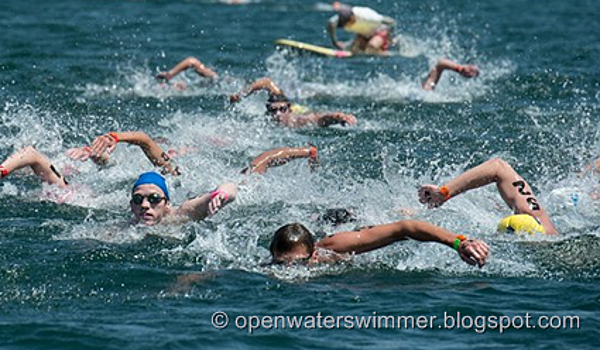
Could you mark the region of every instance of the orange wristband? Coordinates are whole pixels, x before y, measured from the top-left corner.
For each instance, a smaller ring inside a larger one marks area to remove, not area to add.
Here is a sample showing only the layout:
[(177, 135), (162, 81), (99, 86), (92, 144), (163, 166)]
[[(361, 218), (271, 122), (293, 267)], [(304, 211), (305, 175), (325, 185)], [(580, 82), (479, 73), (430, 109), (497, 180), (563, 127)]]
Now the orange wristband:
[(118, 133), (113, 132), (109, 132), (108, 135), (114, 139), (116, 143), (117, 142), (118, 143), (119, 142), (119, 138), (117, 134)]
[(440, 193), (444, 196), (444, 198), (446, 201), (450, 199), (451, 198), (450, 191), (447, 186), (443, 186), (439, 188)]
[(316, 146), (312, 145), (310, 146), (309, 147), (309, 158), (313, 159), (317, 159), (318, 155), (318, 151)]
[(459, 235), (455, 238), (453, 246), (454, 248), (454, 249), (458, 251), (459, 249), (459, 247), (462, 241), (467, 240), (467, 237), (463, 235)]

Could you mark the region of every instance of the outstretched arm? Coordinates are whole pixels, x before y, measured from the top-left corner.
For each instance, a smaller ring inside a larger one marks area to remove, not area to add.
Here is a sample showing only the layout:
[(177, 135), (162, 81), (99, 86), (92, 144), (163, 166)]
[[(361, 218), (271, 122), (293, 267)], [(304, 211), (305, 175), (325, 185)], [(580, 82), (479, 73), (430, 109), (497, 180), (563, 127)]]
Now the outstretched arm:
[(422, 85), (423, 89), (429, 91), (434, 90), (444, 70), (452, 70), (458, 73), (467, 78), (475, 77), (479, 75), (479, 70), (477, 66), (471, 65), (461, 65), (457, 63), (447, 59), (440, 59), (437, 63), (431, 70)]
[(241, 98), (246, 97), (252, 94), (257, 91), (264, 90), (268, 91), (270, 95), (282, 95), (285, 93), (268, 77), (264, 77), (254, 82), (250, 85), (242, 90), (241, 92), (234, 94), (230, 96), (230, 102), (233, 103), (240, 102)]
[(481, 267), (485, 264), (489, 254), (489, 247), (483, 241), (477, 240), (468, 240), (465, 236), (455, 234), (440, 227), (425, 222), (412, 220), (404, 220), (389, 224), (369, 227), (361, 229), (358, 231), (347, 231), (338, 233), (322, 240), (316, 244), (317, 247), (334, 251), (338, 253), (355, 253), (359, 254), (381, 248), (397, 241), (405, 240), (409, 238), (423, 242), (436, 242), (457, 249), (462, 259), (470, 265), (477, 265)]
[(146, 156), (155, 166), (163, 168), (163, 172), (173, 175), (180, 175), (178, 168), (173, 163), (169, 155), (165, 152), (146, 134), (142, 132), (112, 132), (98, 137), (97, 137), (92, 144), (91, 149), (91, 157), (97, 157), (106, 152), (110, 153), (115, 148), (117, 143), (123, 142), (139, 146), (142, 149)]
[(214, 79), (218, 79), (218, 74), (214, 71), (205, 66), (201, 61), (194, 57), (188, 57), (180, 62), (169, 71), (167, 72), (161, 72), (155, 77), (159, 80), (164, 80), (168, 81), (183, 71), (189, 68), (194, 68), (196, 72), (199, 76)]
[(214, 191), (186, 201), (178, 208), (176, 214), (179, 215), (184, 216), (192, 220), (201, 220), (214, 214), (225, 205), (235, 200), (238, 191), (236, 183), (226, 183), (221, 185)]
[(330, 18), (327, 24), (327, 32), (331, 41), (333, 46), (340, 50), (344, 50), (346, 46), (341, 42), (337, 40), (337, 33), (336, 33), (338, 25), (339, 18), (338, 15), (334, 15), (334, 16)]
[(33, 170), (36, 175), (40, 176), (43, 181), (49, 184), (57, 184), (61, 187), (66, 187), (67, 183), (62, 176), (50, 162), (48, 158), (33, 147), (29, 146), (20, 150), (5, 160), (0, 166), (0, 179), (4, 178), (14, 171), (29, 166)]
[(262, 174), (266, 172), (268, 168), (282, 165), (288, 163), (290, 160), (300, 158), (308, 158), (312, 170), (318, 166), (318, 152), (316, 146), (310, 145), (307, 147), (303, 147), (291, 148), (289, 147), (273, 149), (262, 153), (251, 162), (249, 166), (242, 171), (242, 173), (255, 173)]
[(340, 124), (344, 126), (348, 125), (352, 126), (357, 124), (357, 118), (352, 114), (348, 114), (340, 112), (327, 112), (325, 113), (292, 114), (288, 116), (280, 118), (279, 122), (284, 125), (292, 128), (312, 125), (316, 125), (320, 127), (325, 127), (336, 124)]
[(483, 163), (467, 171), (440, 187), (433, 185), (424, 185), (418, 190), (420, 203), (427, 204), (429, 208), (439, 207), (451, 198), (472, 189), (484, 186), (495, 181), (498, 190), (506, 204), (513, 210), (515, 214), (528, 214), (537, 218), (541, 221), (548, 234), (558, 234), (550, 218), (534, 194), (530, 186), (510, 165), (500, 158), (494, 158)]

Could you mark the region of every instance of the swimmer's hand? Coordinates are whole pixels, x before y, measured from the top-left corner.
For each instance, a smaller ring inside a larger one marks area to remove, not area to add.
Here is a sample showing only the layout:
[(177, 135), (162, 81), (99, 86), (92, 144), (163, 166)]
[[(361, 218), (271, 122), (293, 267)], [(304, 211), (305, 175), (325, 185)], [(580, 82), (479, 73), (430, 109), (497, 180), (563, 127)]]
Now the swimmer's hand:
[(109, 154), (113, 152), (116, 147), (117, 143), (114, 137), (107, 134), (106, 135), (102, 135), (96, 138), (93, 142), (91, 148), (91, 153), (90, 157), (95, 158), (101, 158), (105, 152)]
[(159, 72), (156, 77), (156, 80), (160, 82), (168, 82), (171, 80), (172, 76), (167, 72)]
[(476, 265), (481, 268), (486, 264), (487, 259), (489, 255), (489, 246), (485, 242), (478, 240), (463, 240), (459, 246), (458, 251), (461, 259), (470, 265)]
[(217, 190), (211, 195), (211, 199), (208, 205), (209, 213), (210, 217), (211, 216), (215, 215), (218, 210), (223, 207), (224, 204), (228, 201), (228, 197), (227, 193), (223, 190)]
[(423, 185), (418, 189), (419, 202), (423, 204), (427, 204), (428, 208), (430, 209), (439, 207), (445, 203), (446, 197), (440, 192), (440, 188), (435, 185)]
[(233, 104), (238, 102), (242, 99), (241, 98), (240, 94), (234, 94), (230, 96), (229, 101), (230, 99), (230, 104)]
[(82, 162), (85, 162), (90, 157), (91, 149), (90, 147), (76, 147), (78, 148), (73, 148), (69, 149), (66, 151), (66, 155), (70, 158), (74, 160), (78, 160)]
[(460, 65), (457, 71), (460, 74), (464, 77), (470, 78), (479, 76), (479, 70), (477, 66), (473, 65)]

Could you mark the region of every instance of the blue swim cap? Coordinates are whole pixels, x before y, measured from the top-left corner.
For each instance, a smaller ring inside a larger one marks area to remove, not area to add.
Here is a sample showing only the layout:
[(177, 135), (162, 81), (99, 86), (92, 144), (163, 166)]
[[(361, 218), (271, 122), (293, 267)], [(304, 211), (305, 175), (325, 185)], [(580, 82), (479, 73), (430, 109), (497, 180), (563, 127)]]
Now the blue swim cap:
[(170, 201), (170, 197), (167, 185), (164, 177), (159, 174), (155, 172), (147, 172), (140, 175), (134, 184), (132, 191), (141, 185), (152, 184), (158, 186), (163, 192), (167, 201)]

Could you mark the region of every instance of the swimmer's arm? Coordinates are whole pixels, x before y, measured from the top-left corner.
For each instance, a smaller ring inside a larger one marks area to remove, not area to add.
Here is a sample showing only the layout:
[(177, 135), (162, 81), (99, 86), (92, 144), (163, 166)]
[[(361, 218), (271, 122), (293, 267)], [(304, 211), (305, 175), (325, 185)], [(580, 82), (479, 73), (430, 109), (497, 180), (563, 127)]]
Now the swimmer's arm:
[(333, 15), (329, 20), (327, 26), (327, 32), (329, 36), (334, 47), (338, 49), (342, 50), (346, 49), (343, 43), (337, 40), (337, 35), (336, 33), (339, 19), (338, 15)]
[[(439, 207), (451, 198), (475, 188), (482, 187), (493, 182), (502, 183), (515, 181), (513, 180), (519, 176), (507, 163), (498, 158), (494, 158), (466, 171), (440, 187), (433, 185), (422, 185), (418, 191), (420, 203), (428, 204), (429, 208)], [(498, 186), (502, 194), (503, 187)]]
[(97, 137), (94, 141), (91, 147), (92, 153), (93, 156), (114, 150), (118, 142), (123, 142), (139, 146), (147, 157), (155, 166), (163, 168), (164, 172), (174, 175), (180, 175), (178, 168), (174, 166), (169, 155), (144, 132), (111, 132), (111, 133)]
[(315, 121), (313, 123), (321, 127), (326, 127), (330, 125), (339, 124), (344, 125), (348, 125), (352, 126), (357, 124), (357, 118), (353, 114), (349, 114), (338, 112), (329, 112), (325, 113), (312, 113), (312, 115), (308, 115)]
[[(398, 241), (412, 239), (423, 242), (435, 242), (443, 244), (449, 247), (453, 247), (454, 243), (458, 236), (451, 232), (440, 227), (425, 222), (412, 220), (404, 220), (388, 224), (364, 228), (357, 231), (350, 231), (340, 232), (332, 236), (325, 238), (315, 245), (320, 248), (331, 250), (338, 253), (353, 253), (358, 254), (381, 248)], [(465, 240), (460, 242), (459, 251), (462, 259), (466, 262), (473, 265), (476, 264), (480, 267), (484, 265), (489, 254), (489, 248), (484, 242), (476, 240)]]
[(225, 205), (230, 203), (235, 200), (238, 190), (236, 183), (226, 183), (221, 185), (214, 191), (186, 201), (178, 208), (176, 214), (179, 215), (185, 216), (192, 220), (201, 220), (213, 215)]
[(169, 71), (159, 73), (156, 78), (160, 80), (163, 79), (168, 81), (183, 71), (193, 67), (198, 75), (208, 78), (213, 79), (218, 79), (218, 74), (214, 71), (205, 66), (201, 61), (194, 57), (188, 57), (180, 62)]
[(248, 168), (244, 169), (244, 173), (248, 172), (262, 174), (266, 172), (268, 168), (282, 165), (288, 163), (290, 160), (300, 158), (308, 158), (311, 166), (318, 164), (318, 159), (317, 148), (314, 146), (310, 145), (307, 147), (299, 147), (293, 148), (289, 147), (273, 149), (262, 153), (251, 162)]
[(423, 89), (429, 91), (434, 90), (441, 77), (444, 70), (452, 70), (460, 74), (465, 77), (471, 78), (476, 76), (479, 74), (479, 70), (476, 66), (470, 65), (462, 65), (452, 61), (448, 59), (442, 58), (437, 63), (430, 71), (427, 78), (425, 80), (422, 85)]
[(282, 95), (285, 93), (268, 77), (264, 77), (254, 82), (239, 93), (230, 96), (230, 102), (235, 103), (240, 101), (242, 97), (246, 97), (252, 94), (257, 91), (264, 90), (268, 91), (270, 95)]
[(0, 179), (6, 176), (16, 170), (29, 166), (33, 170), (35, 174), (41, 177), (42, 181), (51, 184), (56, 184), (62, 187), (66, 187), (67, 183), (62, 176), (51, 163), (48, 158), (33, 147), (29, 146), (20, 150), (5, 160), (0, 166), (1, 172)]

